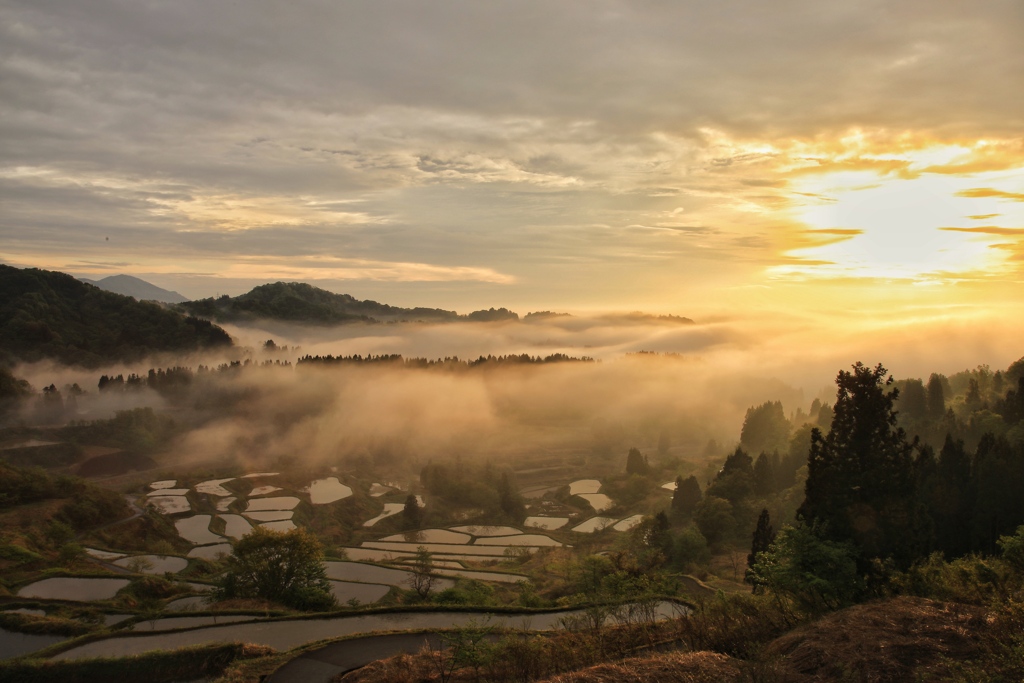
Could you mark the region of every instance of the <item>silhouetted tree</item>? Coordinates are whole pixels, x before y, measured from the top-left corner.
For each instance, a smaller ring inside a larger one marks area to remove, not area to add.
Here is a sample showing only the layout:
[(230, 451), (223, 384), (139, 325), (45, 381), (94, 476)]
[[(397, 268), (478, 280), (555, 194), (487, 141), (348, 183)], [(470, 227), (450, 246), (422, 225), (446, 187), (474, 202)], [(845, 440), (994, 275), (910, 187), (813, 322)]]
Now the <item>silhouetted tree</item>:
[(755, 493), (762, 496), (768, 495), (777, 490), (776, 473), (777, 468), (775, 463), (779, 460), (777, 452), (772, 456), (762, 452), (757, 459), (753, 467), (753, 481)]
[(927, 387), (927, 406), (928, 414), (931, 419), (936, 421), (941, 419), (946, 411), (943, 380), (942, 376), (933, 373), (929, 379)]
[(650, 473), (650, 466), (647, 458), (636, 448), (631, 448), (628, 453), (626, 464), (626, 473), (631, 475), (634, 474), (645, 476)]
[(881, 364), (872, 369), (858, 362), (852, 372), (840, 371), (836, 380), (838, 390), (830, 433), (825, 437), (816, 429), (812, 433), (804, 501), (798, 511), (798, 518), (821, 532), (825, 539), (838, 542), (853, 541), (860, 551), (862, 568), (873, 558), (892, 558), (900, 567), (906, 567), (921, 553), (918, 545), (922, 514), (917, 508), (912, 461), (913, 444), (907, 442), (905, 434), (896, 424), (894, 405), (899, 393), (889, 388), (893, 381)]
[(781, 402), (775, 401), (762, 404), (748, 409), (741, 432), (740, 445), (749, 452), (768, 452), (785, 449), (788, 444), (791, 426), (785, 415)]
[(691, 476), (685, 480), (679, 475), (676, 480), (676, 488), (672, 499), (671, 508), (674, 513), (680, 515), (691, 515), (694, 511), (702, 498), (702, 493), (700, 485), (695, 476)]
[(407, 496), (403, 510), (403, 515), (406, 526), (415, 528), (420, 525), (422, 514), (422, 509), (415, 495), (411, 494)]
[(754, 592), (760, 592), (760, 588), (750, 570), (754, 565), (756, 561), (758, 553), (764, 552), (768, 551), (776, 536), (775, 532), (771, 524), (768, 509), (762, 509), (757, 521), (757, 525), (753, 534), (752, 540), (751, 551), (747, 558), (747, 562), (748, 570), (745, 575), (745, 581), (754, 585)]

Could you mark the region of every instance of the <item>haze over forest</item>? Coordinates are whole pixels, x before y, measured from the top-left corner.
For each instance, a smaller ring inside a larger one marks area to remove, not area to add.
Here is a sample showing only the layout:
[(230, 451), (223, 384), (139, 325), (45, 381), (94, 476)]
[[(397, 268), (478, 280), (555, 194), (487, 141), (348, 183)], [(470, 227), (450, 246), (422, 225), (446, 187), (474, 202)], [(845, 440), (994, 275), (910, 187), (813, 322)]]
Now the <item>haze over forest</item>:
[[(1024, 259), (1024, 2), (1008, 0), (625, 2), (473, 1), (295, 2), (0, 0), (0, 680), (109, 680), (131, 683), (298, 681), (315, 668), (323, 681), (468, 681), (659, 680), (983, 680), (1024, 680)], [(547, 626), (481, 627), (467, 609)], [(407, 627), (394, 642), (366, 632)]]

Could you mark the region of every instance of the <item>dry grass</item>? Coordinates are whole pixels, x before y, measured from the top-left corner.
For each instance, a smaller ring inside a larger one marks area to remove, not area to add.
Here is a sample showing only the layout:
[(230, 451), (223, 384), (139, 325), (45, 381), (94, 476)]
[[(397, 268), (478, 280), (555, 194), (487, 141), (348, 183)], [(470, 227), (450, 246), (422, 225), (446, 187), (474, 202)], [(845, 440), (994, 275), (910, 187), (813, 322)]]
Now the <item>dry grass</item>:
[(816, 622), (797, 629), (775, 640), (763, 652), (763, 660), (776, 662), (778, 679), (787, 683), (844, 680), (883, 682), (913, 681), (925, 678), (948, 680), (950, 663), (977, 658), (985, 652), (991, 639), (991, 621), (984, 609), (953, 603), (942, 603), (920, 598), (901, 597), (889, 600), (855, 606), (827, 616)]
[(709, 652), (677, 652), (641, 658), (628, 659), (618, 663), (601, 664), (583, 670), (546, 679), (541, 683), (725, 683), (744, 680), (740, 664), (727, 656)]

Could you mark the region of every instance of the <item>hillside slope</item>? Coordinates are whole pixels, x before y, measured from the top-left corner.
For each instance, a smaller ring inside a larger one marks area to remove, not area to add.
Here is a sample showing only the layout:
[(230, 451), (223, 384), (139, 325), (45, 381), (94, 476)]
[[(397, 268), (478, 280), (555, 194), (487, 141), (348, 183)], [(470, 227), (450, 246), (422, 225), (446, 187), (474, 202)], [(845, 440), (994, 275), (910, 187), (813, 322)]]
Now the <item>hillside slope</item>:
[(168, 351), (187, 351), (232, 345), (231, 338), (225, 331), (205, 320), (186, 316), (153, 303), (137, 301), (130, 297), (104, 291), (64, 273), (34, 269), (20, 269), (0, 264), (0, 361), (36, 361), (48, 358), (93, 368), (110, 361), (139, 359), (153, 352)]
[(99, 280), (80, 279), (84, 282), (94, 285), (106, 291), (132, 297), (140, 301), (154, 301), (175, 304), (185, 302), (189, 300), (178, 292), (164, 289), (139, 278), (122, 274), (106, 277)]
[(461, 319), (457, 312), (428, 308), (402, 308), (367, 300), (363, 301), (346, 294), (338, 294), (303, 283), (278, 282), (259, 286), (240, 296), (203, 299), (180, 304), (180, 309), (195, 315), (219, 321), (242, 322), (249, 320), (266, 319), (319, 324), (334, 324), (354, 322), (383, 322), (403, 320), (433, 322), (445, 322)]

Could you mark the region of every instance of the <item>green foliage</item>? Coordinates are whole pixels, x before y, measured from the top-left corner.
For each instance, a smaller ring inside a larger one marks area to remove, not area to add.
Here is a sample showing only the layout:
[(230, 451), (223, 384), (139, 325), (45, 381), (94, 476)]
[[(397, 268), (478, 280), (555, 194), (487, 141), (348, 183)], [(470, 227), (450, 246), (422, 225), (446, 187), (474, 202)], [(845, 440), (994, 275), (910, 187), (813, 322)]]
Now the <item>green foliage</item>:
[(676, 567), (685, 571), (692, 571), (693, 567), (707, 564), (711, 558), (711, 553), (706, 539), (697, 527), (691, 524), (684, 528), (675, 538), (671, 561)]
[(899, 392), (888, 390), (893, 378), (885, 379), (886, 371), (881, 364), (872, 369), (857, 362), (852, 372), (840, 371), (836, 380), (838, 388), (833, 423), (827, 437), (815, 430), (812, 434), (804, 501), (798, 512), (798, 518), (816, 527), (828, 540), (855, 543), (864, 568), (873, 558), (892, 558), (901, 567), (909, 566), (921, 553), (921, 548), (928, 540), (922, 530), (924, 515), (916, 500), (912, 453), (914, 446), (907, 442), (904, 431), (897, 427), (894, 406)]
[(59, 430), (58, 434), (63, 438), (81, 443), (127, 449), (139, 453), (148, 453), (157, 449), (180, 431), (181, 427), (169, 416), (155, 412), (152, 408), (145, 407), (116, 412), (113, 418), (88, 422), (76, 422)]
[(428, 463), (421, 471), (420, 479), (427, 492), (439, 498), (448, 506), (482, 508), (486, 514), (502, 518), (515, 523), (521, 522), (525, 515), (525, 505), (509, 473), (496, 470), (488, 464), (481, 466), (457, 461), (453, 463)]
[(755, 584), (755, 593), (760, 587), (754, 581), (753, 575), (750, 571), (757, 559), (758, 554), (768, 551), (775, 540), (776, 534), (771, 524), (768, 509), (763, 509), (759, 516), (752, 540), (751, 551), (747, 559), (748, 570), (746, 576), (746, 582)]
[(781, 401), (765, 402), (765, 403), (747, 410), (740, 438), (741, 447), (748, 452), (756, 453), (783, 450), (787, 447), (792, 426), (786, 418)]
[(492, 587), (480, 581), (469, 579), (457, 579), (454, 586), (439, 592), (435, 595), (434, 600), (437, 604), (460, 605), (475, 605), (480, 606), (497, 604), (494, 597), (494, 591)]
[(297, 609), (310, 610), (322, 610), (331, 608), (336, 604), (327, 578), (322, 546), (316, 538), (302, 528), (283, 533), (276, 532), (262, 527), (257, 527), (235, 544), (234, 554), (227, 559), (227, 570), (216, 592), (219, 598), (259, 598), (281, 603)]
[(785, 526), (767, 551), (759, 553), (750, 572), (751, 582), (762, 587), (782, 605), (790, 602), (802, 612), (813, 615), (820, 614), (853, 604), (864, 595), (865, 587), (857, 567), (858, 552), (852, 543), (828, 540), (809, 526), (802, 525), (795, 527)]
[(722, 468), (718, 473), (706, 491), (706, 496), (722, 498), (728, 501), (735, 506), (744, 503), (754, 492), (754, 473), (752, 459), (741, 448), (737, 448), (735, 452), (728, 456)]
[(29, 362), (52, 358), (71, 364), (95, 367), (112, 360), (136, 360), (157, 351), (185, 351), (231, 345), (230, 337), (221, 329), (203, 320), (187, 317), (158, 305), (105, 291), (62, 273), (33, 269), (19, 269), (0, 264), (0, 318), (6, 322), (0, 328), (0, 349), (19, 359)]
[(694, 514), (694, 521), (702, 534), (712, 546), (719, 544), (732, 536), (736, 526), (733, 514), (733, 507), (728, 500), (713, 496), (706, 496), (697, 507)]
[(676, 488), (673, 494), (671, 505), (671, 509), (673, 513), (679, 516), (685, 516), (690, 515), (695, 511), (703, 496), (700, 485), (696, 477), (692, 475), (684, 480), (681, 476), (676, 478)]

